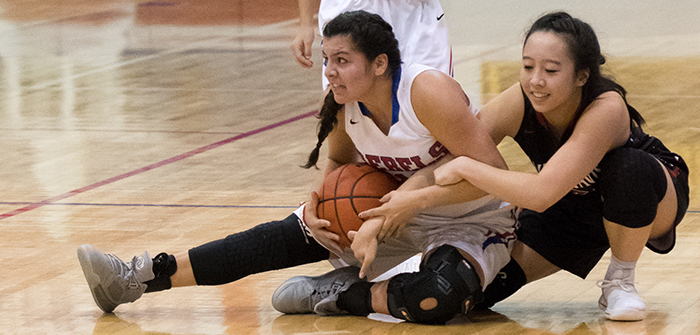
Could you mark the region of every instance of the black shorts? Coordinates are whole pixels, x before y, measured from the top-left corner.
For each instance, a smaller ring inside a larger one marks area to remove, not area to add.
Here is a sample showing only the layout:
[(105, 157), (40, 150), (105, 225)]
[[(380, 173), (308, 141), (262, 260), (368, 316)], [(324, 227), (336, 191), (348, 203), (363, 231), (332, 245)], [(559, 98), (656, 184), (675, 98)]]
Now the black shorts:
[(523, 209), (519, 217), (520, 225), (516, 232), (518, 239), (556, 266), (584, 279), (602, 257), (609, 247), (609, 243), (603, 223), (602, 204), (599, 192), (591, 192), (585, 195), (579, 195), (569, 194), (542, 213)]
[[(584, 195), (577, 195), (570, 193), (554, 205), (542, 213), (523, 209), (519, 217), (520, 225), (516, 232), (518, 239), (556, 266), (584, 279), (602, 257), (609, 247), (609, 243), (603, 222), (601, 195), (595, 191)], [(674, 248), (676, 235), (675, 231), (677, 226), (682, 220), (687, 210), (689, 201), (688, 170), (687, 166), (681, 157), (665, 150), (658, 150), (662, 152), (652, 153), (668, 170), (675, 188), (677, 199), (677, 214), (674, 224), (674, 228), (662, 237), (649, 241), (646, 246), (654, 252), (664, 254), (670, 252)]]

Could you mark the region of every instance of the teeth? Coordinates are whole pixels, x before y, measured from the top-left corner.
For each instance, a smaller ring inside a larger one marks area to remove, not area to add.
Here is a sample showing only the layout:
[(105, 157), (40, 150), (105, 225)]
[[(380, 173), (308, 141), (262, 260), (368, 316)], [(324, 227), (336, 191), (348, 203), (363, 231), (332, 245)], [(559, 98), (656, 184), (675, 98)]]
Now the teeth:
[(538, 98), (542, 98), (546, 96), (546, 94), (542, 93), (538, 93), (534, 92), (532, 93), (534, 97)]

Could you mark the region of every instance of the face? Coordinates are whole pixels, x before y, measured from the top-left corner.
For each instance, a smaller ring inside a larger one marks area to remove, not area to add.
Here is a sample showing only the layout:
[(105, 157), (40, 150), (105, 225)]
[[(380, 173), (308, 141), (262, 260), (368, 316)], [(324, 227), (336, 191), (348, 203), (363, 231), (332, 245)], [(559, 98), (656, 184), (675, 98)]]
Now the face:
[(371, 87), (375, 78), (374, 66), (372, 62), (368, 61), (365, 55), (356, 48), (349, 35), (338, 35), (328, 38), (324, 38), (322, 48), (324, 60), (326, 65), (325, 74), (329, 82), (329, 86), (334, 93), (335, 99), (337, 103), (342, 104), (357, 101), (362, 101), (363, 97), (367, 97), (372, 91)]
[(568, 46), (562, 37), (552, 32), (536, 32), (531, 34), (523, 48), (522, 57), (523, 66), (520, 75), (520, 82), (535, 110), (548, 116), (573, 114), (580, 103), (581, 95), (581, 88), (585, 83), (587, 76), (576, 73), (574, 61), (571, 56)]

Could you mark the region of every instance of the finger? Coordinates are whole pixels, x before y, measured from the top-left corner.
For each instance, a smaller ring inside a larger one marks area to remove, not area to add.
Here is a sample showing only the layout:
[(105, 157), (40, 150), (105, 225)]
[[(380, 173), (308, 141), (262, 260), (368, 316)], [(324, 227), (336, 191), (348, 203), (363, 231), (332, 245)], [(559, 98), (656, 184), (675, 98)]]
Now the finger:
[[(337, 235), (336, 235), (332, 233), (328, 233), (328, 235), (324, 235), (327, 237), (326, 242), (321, 245), (323, 245), (332, 252), (336, 254), (341, 254), (343, 251), (342, 247), (336, 242), (339, 240)], [(335, 235), (334, 239), (332, 235)]]
[(311, 56), (311, 49), (308, 44), (305, 44), (302, 40), (299, 44), (295, 45), (293, 49), (296, 60), (299, 64), (306, 68), (310, 68), (313, 66), (313, 62), (310, 60)]
[(312, 46), (313, 40), (309, 41), (305, 41), (304, 46), (304, 55), (305, 59), (310, 61), (312, 54)]
[(390, 201), (393, 196), (394, 192), (395, 191), (391, 191), (383, 196), (380, 200), (381, 203), (385, 203)]
[(308, 220), (308, 217), (306, 223), (310, 228), (318, 230), (320, 229), (324, 229), (330, 226), (331, 225), (330, 221), (322, 219), (317, 218), (313, 220)]
[(326, 238), (333, 241), (337, 241), (336, 242), (340, 241), (340, 236), (337, 234), (324, 229), (321, 230)]
[(369, 268), (372, 263), (374, 259), (374, 254), (370, 252), (370, 253), (365, 255), (364, 259), (362, 262), (362, 266), (360, 270), (359, 275), (360, 278), (364, 278), (369, 269)]
[(302, 49), (303, 47), (303, 42), (294, 42), (290, 47), (291, 50), (297, 62), (303, 65), (302, 61), (306, 60)]
[(313, 67), (313, 63), (310, 59), (302, 58), (296, 58), (297, 62), (305, 68), (311, 68)]
[(351, 231), (353, 230), (349, 231), (348, 232), (348, 237), (351, 242), (354, 242), (355, 236), (357, 235), (357, 231)]
[(367, 219), (376, 216), (381, 216), (381, 207), (375, 207), (377, 208), (372, 208), (364, 211), (358, 214), (358, 218), (359, 217), (362, 219)]

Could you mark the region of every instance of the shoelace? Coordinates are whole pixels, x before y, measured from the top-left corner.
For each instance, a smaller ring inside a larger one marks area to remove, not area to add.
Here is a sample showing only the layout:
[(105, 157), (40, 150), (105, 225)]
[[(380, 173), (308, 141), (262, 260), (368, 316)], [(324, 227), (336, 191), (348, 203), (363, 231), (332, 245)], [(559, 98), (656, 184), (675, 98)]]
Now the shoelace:
[(614, 279), (612, 280), (600, 280), (595, 284), (601, 288), (606, 288), (619, 287), (625, 291), (630, 292), (634, 291), (635, 289), (634, 285), (636, 282), (625, 279)]
[(128, 281), (127, 289), (138, 289), (140, 284), (136, 278), (133, 274), (131, 267), (131, 263), (137, 261), (137, 256), (130, 262), (124, 262), (116, 256), (112, 254), (105, 254), (110, 262), (112, 267), (115, 271), (117, 276), (124, 279)]
[(320, 290), (314, 290), (311, 295), (314, 297), (320, 297), (316, 299), (312, 299), (312, 301), (315, 300), (319, 300), (315, 302), (317, 303), (325, 298), (335, 294), (344, 286), (344, 283), (337, 282), (333, 282), (330, 286), (325, 287)]

